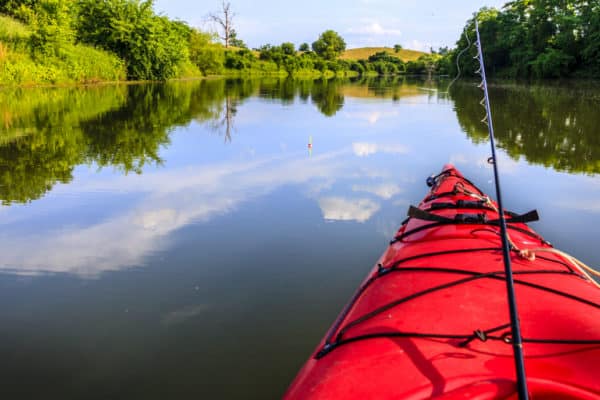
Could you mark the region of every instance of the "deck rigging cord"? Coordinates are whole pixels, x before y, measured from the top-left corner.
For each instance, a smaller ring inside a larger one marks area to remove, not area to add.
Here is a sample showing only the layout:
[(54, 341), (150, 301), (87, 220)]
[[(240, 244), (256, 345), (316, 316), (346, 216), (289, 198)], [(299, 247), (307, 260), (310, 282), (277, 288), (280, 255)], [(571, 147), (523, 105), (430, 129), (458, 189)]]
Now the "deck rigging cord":
[[(574, 267), (582, 274), (593, 284), (600, 289), (600, 285), (597, 281), (593, 279), (591, 275), (600, 277), (600, 272), (587, 265), (575, 257), (558, 249), (551, 247), (547, 247), (527, 248), (523, 249), (518, 247), (512, 240), (507, 230), (507, 235), (510, 246), (513, 251), (517, 252), (520, 257), (531, 261), (535, 260), (537, 253), (547, 252), (557, 255)], [(457, 184), (455, 187), (455, 191), (478, 200), (481, 201), (484, 207), (490, 208), (494, 211), (499, 214), (499, 210), (487, 195), (482, 195), (468, 190), (461, 184)]]
[(499, 220), (505, 276), (509, 309), (511, 330), (512, 345), (516, 371), (517, 387), (518, 396), (520, 400), (525, 400), (529, 399), (526, 377), (523, 349), (523, 343), (514, 287), (514, 281), (510, 255), (511, 247), (507, 232), (507, 228), (502, 201), (501, 191), (495, 145), (494, 131), (489, 98), (487, 81), (481, 41), (478, 22), (475, 17), (475, 22), (477, 57), (479, 61), (480, 67), (477, 73), (481, 75), (482, 80), (479, 86), (484, 91), (484, 97), (480, 104), (486, 108), (486, 115), (482, 121), (488, 128), (491, 150), (491, 159), (493, 168), (497, 202), (499, 211)]

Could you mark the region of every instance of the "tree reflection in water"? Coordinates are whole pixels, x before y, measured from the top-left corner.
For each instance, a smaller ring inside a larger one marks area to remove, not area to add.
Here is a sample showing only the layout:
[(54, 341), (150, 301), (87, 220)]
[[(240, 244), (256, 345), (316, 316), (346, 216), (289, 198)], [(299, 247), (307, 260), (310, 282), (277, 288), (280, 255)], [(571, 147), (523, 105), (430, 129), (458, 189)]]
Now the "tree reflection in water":
[[(234, 140), (236, 114), (243, 102), (252, 96), (287, 104), (311, 101), (324, 116), (333, 117), (343, 108), (346, 98), (375, 97), (398, 101), (403, 98), (441, 96), (454, 102), (458, 123), (475, 144), (487, 140), (487, 132), (480, 122), (483, 112), (478, 103), (480, 93), (474, 84), (466, 83), (455, 84), (449, 94), (422, 91), (423, 82), (397, 77), (379, 79), (364, 79), (351, 81), (218, 79), (160, 84), (102, 86), (90, 88), (57, 88), (13, 89), (0, 91), (0, 199), (4, 205), (28, 202), (40, 198), (57, 184), (72, 182), (74, 168), (81, 164), (111, 167), (123, 173), (143, 173), (145, 165), (161, 165), (160, 150), (170, 144), (169, 136), (174, 127), (187, 125), (193, 121), (206, 124), (227, 143)], [(600, 137), (597, 133), (600, 117), (597, 111), (600, 100), (600, 88), (588, 85), (562, 86), (528, 86), (515, 84), (491, 87), (492, 108), (498, 143), (513, 158), (525, 157), (527, 161), (562, 171), (591, 174), (600, 173)], [(445, 90), (447, 81), (438, 85)]]

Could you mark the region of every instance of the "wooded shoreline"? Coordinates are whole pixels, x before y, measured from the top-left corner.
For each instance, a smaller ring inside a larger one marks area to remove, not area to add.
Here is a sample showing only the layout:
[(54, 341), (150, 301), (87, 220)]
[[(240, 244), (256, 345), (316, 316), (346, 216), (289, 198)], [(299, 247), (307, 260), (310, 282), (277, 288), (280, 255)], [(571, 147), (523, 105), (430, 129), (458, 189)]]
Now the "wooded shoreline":
[(152, 0), (141, 1), (127, 0), (0, 0), (0, 86), (20, 86), (90, 84), (103, 82), (160, 81), (175, 79), (194, 79), (210, 76), (241, 77), (289, 77), (303, 79), (321, 79), (397, 75), (427, 75), (474, 76), (477, 66), (470, 56), (475, 52), (473, 29), (475, 17), (479, 20), (486, 61), (491, 76), (516, 79), (600, 78), (600, 5), (582, 0), (516, 0), (506, 3), (502, 10), (482, 8), (467, 23), (454, 49), (442, 48), (425, 53), (402, 49), (400, 45), (371, 49), (347, 49), (344, 39), (334, 30), (326, 30), (310, 45), (304, 42), (297, 47), (291, 41), (249, 49), (229, 24), (223, 45), (218, 35), (198, 30), (185, 23), (155, 13)]

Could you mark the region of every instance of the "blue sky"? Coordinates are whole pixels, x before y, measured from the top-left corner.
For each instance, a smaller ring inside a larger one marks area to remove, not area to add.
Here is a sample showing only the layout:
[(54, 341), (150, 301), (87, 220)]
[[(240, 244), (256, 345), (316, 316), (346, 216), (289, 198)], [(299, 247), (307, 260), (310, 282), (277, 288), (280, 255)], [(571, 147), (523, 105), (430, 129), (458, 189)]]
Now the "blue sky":
[[(291, 2), (283, 0), (229, 0), (235, 13), (234, 26), (240, 38), (253, 48), (267, 43), (274, 44), (289, 41), (297, 45), (303, 42), (312, 43), (325, 29), (334, 29), (344, 37), (349, 48), (355, 47), (392, 45), (399, 43), (405, 47), (420, 50), (427, 50), (431, 47), (453, 46), (466, 21), (475, 11), (484, 6), (500, 7), (508, 0), (462, 0), (458, 1), (438, 0), (402, 0), (398, 1), (382, 0), (304, 0)], [(193, 26), (207, 30), (212, 28), (206, 21), (206, 16), (209, 12), (219, 10), (222, 0), (156, 0), (155, 5), (156, 11), (187, 22)]]

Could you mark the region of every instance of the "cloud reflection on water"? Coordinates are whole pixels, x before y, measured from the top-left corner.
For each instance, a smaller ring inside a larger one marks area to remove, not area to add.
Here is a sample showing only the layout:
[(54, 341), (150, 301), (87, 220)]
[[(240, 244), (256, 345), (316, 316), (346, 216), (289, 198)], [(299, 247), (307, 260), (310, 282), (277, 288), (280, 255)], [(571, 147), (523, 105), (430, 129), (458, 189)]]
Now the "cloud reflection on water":
[(319, 200), (319, 205), (321, 209), (324, 219), (328, 221), (354, 221), (362, 223), (370, 219), (380, 208), (379, 204), (369, 199), (347, 199), (340, 197), (327, 197)]
[[(381, 208), (379, 203), (369, 198), (349, 199), (336, 194), (332, 187), (338, 180), (356, 191), (371, 193), (383, 199), (389, 199), (401, 189), (395, 184), (370, 185), (372, 172), (366, 168), (357, 168), (352, 160), (360, 161), (350, 148), (306, 158), (304, 153), (266, 158), (258, 160), (217, 163), (213, 165), (183, 167), (147, 173), (141, 176), (134, 175), (113, 177), (108, 180), (92, 174), (88, 180), (74, 184), (67, 190), (75, 190), (85, 194), (103, 192), (121, 196), (135, 194), (140, 199), (127, 204), (124, 210), (117, 212), (98, 222), (80, 226), (51, 226), (24, 234), (0, 235), (1, 269), (21, 274), (52, 273), (65, 272), (92, 278), (105, 271), (113, 271), (142, 264), (147, 255), (161, 251), (169, 245), (169, 234), (189, 224), (200, 223), (233, 211), (244, 203), (272, 192), (287, 185), (299, 185), (305, 195), (318, 203), (325, 220), (366, 222)], [(405, 150), (402, 146), (393, 147), (372, 143), (373, 148), (387, 152)]]

